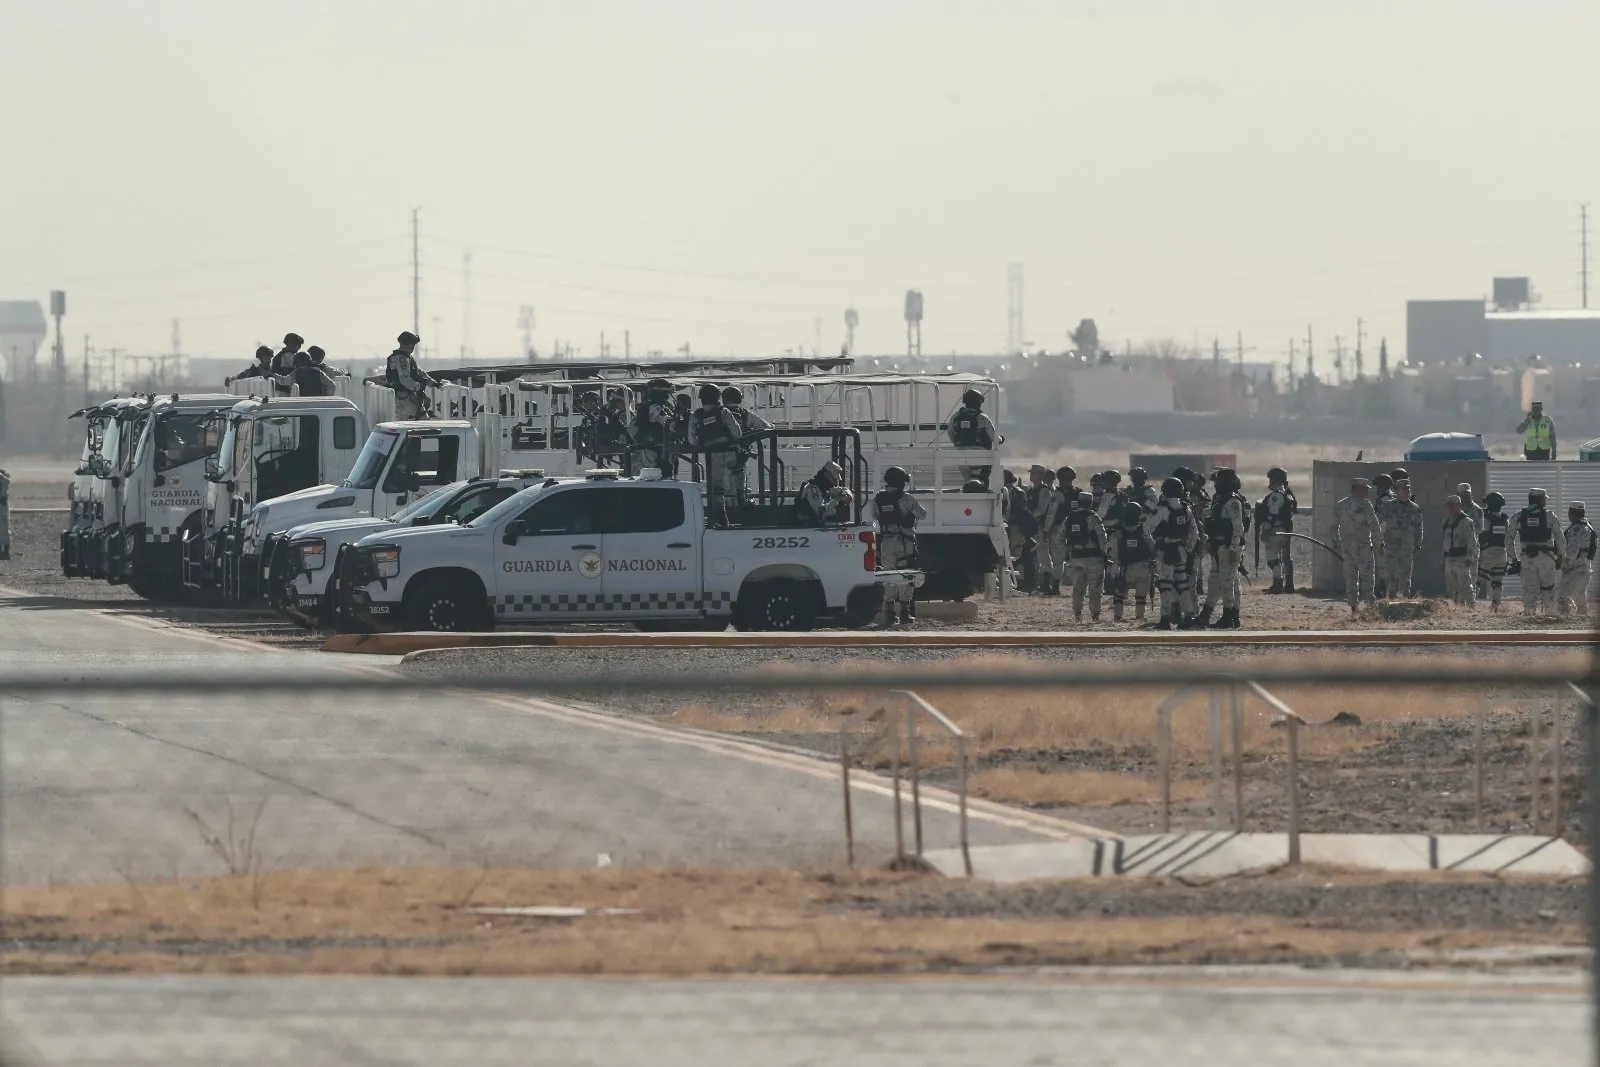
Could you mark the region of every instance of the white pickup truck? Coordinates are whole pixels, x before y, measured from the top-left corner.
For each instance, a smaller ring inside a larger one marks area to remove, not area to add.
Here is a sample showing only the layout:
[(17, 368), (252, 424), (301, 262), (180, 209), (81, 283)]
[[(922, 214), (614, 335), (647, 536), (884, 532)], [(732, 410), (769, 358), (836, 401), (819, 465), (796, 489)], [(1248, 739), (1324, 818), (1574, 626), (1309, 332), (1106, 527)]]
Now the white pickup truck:
[(629, 622), (643, 629), (723, 629), (730, 621), (741, 630), (809, 630), (822, 620), (856, 628), (871, 623), (881, 610), (886, 582), (919, 583), (919, 572), (877, 570), (875, 529), (860, 517), (859, 500), (847, 521), (829, 526), (782, 521), (760, 527), (708, 528), (698, 484), (661, 479), (648, 471), (638, 478), (625, 478), (615, 471), (594, 471), (582, 478), (551, 478), (516, 495), (463, 526), (438, 526), (390, 531), (363, 539), (347, 551), (342, 588), (352, 620), (377, 629), (472, 630), (508, 623)]
[(498, 477), (469, 478), (447, 484), (387, 517), (369, 516), (313, 522), (291, 528), (277, 540), (274, 553), (268, 561), (266, 587), (270, 604), (294, 620), (311, 627), (333, 615), (335, 579), (340, 567), (340, 553), (363, 538), (386, 531), (450, 523), (465, 524), (516, 493), (544, 480), (544, 471), (505, 471)]

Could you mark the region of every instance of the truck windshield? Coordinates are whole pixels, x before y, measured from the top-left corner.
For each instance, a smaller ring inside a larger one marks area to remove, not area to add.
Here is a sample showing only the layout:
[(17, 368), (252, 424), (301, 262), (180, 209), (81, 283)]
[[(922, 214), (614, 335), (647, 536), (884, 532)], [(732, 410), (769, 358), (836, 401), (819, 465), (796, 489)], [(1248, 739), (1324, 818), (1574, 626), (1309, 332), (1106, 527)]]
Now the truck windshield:
[(406, 523), (418, 518), (431, 517), (449, 503), (466, 483), (457, 482), (439, 488), (393, 514), (389, 520), (397, 524)]
[(155, 470), (163, 471), (195, 462), (213, 454), (217, 447), (220, 428), (217, 421), (202, 413), (172, 413), (161, 416), (154, 429)]
[(377, 486), (389, 457), (399, 437), (395, 432), (375, 431), (369, 437), (357, 458), (344, 487), (370, 490)]
[(101, 453), (113, 471), (119, 465), (121, 457), (119, 449), (119, 442), (123, 427), (120, 419), (112, 418), (107, 421), (101, 443)]
[(495, 525), (503, 519), (517, 515), (536, 497), (544, 490), (542, 485), (536, 488), (525, 490), (514, 494), (495, 506), (482, 513), (465, 525), (472, 528), (479, 528)]

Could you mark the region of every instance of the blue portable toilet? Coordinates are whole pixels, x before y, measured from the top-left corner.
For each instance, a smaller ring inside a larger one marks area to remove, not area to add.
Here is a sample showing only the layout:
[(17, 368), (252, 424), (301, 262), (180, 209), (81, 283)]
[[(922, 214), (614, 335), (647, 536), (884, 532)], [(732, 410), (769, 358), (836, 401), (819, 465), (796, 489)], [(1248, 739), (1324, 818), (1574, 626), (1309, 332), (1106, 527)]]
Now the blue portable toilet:
[(1585, 462), (1600, 462), (1600, 439), (1595, 439), (1584, 442), (1579, 448), (1579, 460)]
[(1453, 432), (1426, 434), (1412, 441), (1404, 457), (1407, 462), (1439, 461), (1485, 461), (1491, 459), (1481, 434), (1472, 434)]

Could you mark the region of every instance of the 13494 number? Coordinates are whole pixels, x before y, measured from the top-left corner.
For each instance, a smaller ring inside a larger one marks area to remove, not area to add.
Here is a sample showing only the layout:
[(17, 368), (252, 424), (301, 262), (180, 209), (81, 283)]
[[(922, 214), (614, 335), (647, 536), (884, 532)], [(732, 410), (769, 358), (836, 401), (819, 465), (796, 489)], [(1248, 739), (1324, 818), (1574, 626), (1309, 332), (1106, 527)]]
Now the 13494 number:
[(752, 549), (802, 548), (809, 548), (810, 538), (806, 536), (772, 537), (752, 537)]

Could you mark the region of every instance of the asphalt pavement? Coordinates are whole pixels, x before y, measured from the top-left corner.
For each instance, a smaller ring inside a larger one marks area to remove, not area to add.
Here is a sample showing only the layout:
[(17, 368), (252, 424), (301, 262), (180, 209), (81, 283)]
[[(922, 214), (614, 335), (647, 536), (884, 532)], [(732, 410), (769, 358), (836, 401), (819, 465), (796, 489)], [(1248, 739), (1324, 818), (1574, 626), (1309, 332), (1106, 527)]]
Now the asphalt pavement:
[[(152, 622), (134, 613), (0, 590), (0, 670), (59, 669), (68, 686), (60, 695), (0, 699), (5, 804), (0, 815), (0, 864), (10, 885), (224, 874), (231, 868), (413, 864), (806, 866), (839, 864), (844, 858), (842, 800), (836, 768), (809, 757), (543, 703), (527, 692), (479, 697), (419, 689), (414, 695), (305, 697), (243, 691), (231, 698), (185, 694), (182, 673), (389, 671), (393, 661), (278, 650)], [(860, 862), (881, 863), (893, 855), (892, 801), (882, 788), (865, 781), (854, 793)], [(990, 807), (973, 815), (974, 843), (1005, 844), (1057, 838), (1064, 832), (1043, 817)], [(72, 693), (69, 679), (133, 668), (171, 669), (171, 687), (109, 696)], [(929, 807), (925, 819), (929, 848), (957, 841), (952, 805)]]
[(1063, 979), (673, 981), (580, 979), (260, 978), (7, 978), (1, 1014), (25, 1063), (89, 1065), (384, 1065), (515, 1064), (521, 1067), (699, 1067), (711, 1065), (898, 1067), (1185, 1065), (1249, 1064), (1253, 1067), (1574, 1067), (1587, 1061), (1586, 998), (1576, 974), (1535, 977), (1533, 985), (1464, 976), (1358, 973), (1312, 982), (1290, 974), (1125, 980), (1115, 972), (1091, 972)]

